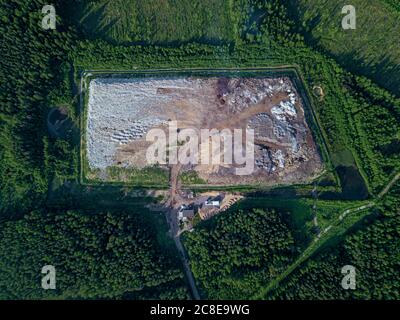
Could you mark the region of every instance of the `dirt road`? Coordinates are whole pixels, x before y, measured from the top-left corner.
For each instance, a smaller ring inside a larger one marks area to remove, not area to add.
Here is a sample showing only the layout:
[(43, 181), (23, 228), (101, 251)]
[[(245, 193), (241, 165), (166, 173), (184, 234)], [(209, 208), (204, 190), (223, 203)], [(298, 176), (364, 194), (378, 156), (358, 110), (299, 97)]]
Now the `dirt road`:
[(174, 241), (176, 247), (180, 255), (185, 274), (192, 294), (192, 296), (195, 300), (199, 300), (200, 298), (195, 282), (195, 280), (191, 271), (187, 256), (184, 248), (181, 242), (180, 237), (178, 221), (178, 212), (180, 203), (184, 202), (179, 194), (180, 186), (179, 177), (179, 173), (182, 167), (181, 163), (176, 165), (172, 165), (170, 171), (170, 196), (166, 204), (168, 207), (168, 211), (166, 212), (166, 216), (169, 227), (170, 234)]
[(389, 191), (397, 181), (398, 180), (400, 179), (400, 173), (398, 173), (388, 184), (383, 190), (379, 193), (378, 198), (382, 198), (385, 194), (389, 192)]
[(180, 187), (179, 174), (182, 168), (182, 164), (175, 164), (177, 165), (172, 165), (170, 171), (170, 195), (169, 204), (171, 207), (175, 207), (179, 203), (180, 197), (179, 193)]

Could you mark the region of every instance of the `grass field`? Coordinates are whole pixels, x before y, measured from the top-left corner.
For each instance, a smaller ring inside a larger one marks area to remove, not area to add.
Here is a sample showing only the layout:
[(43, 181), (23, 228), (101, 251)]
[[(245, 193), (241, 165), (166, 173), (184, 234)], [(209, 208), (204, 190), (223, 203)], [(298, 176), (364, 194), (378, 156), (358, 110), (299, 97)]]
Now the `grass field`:
[(236, 32), (234, 19), (231, 13), (231, 0), (216, 1), (212, 0), (105, 0), (96, 1), (85, 0), (78, 2), (73, 14), (73, 19), (88, 35), (102, 38), (117, 43), (140, 43), (163, 44), (174, 44), (187, 42), (193, 40), (208, 43), (227, 43), (234, 40)]
[(380, 0), (390, 6), (396, 10), (400, 12), (400, 2), (397, 0)]
[(371, 78), (383, 87), (400, 96), (400, 44), (399, 40), (400, 28), (400, 5), (398, 1), (390, 0), (354, 0), (350, 2), (356, 9), (357, 25), (355, 30), (342, 30), (341, 23), (344, 16), (341, 12), (344, 5), (349, 5), (348, 1), (342, 0), (333, 1), (329, 0), (291, 0), (293, 15), (297, 16), (298, 23), (302, 27), (309, 43), (319, 46), (333, 56), (350, 71), (359, 73)]

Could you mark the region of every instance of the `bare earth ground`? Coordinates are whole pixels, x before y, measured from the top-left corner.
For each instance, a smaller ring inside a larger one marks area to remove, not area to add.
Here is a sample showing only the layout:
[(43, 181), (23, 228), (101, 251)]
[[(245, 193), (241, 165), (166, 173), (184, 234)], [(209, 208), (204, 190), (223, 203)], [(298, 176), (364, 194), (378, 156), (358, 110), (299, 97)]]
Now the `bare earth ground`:
[(148, 164), (145, 155), (150, 142), (146, 142), (146, 133), (152, 128), (166, 128), (171, 120), (177, 121), (178, 129), (191, 128), (199, 132), (200, 129), (244, 129), (255, 129), (255, 169), (252, 174), (244, 176), (235, 175), (235, 165), (186, 165), (172, 171), (176, 175), (181, 171), (193, 170), (210, 185), (264, 184), (264, 185), (298, 183), (307, 181), (319, 174), (324, 169), (310, 130), (305, 119), (303, 105), (289, 78), (275, 78), (179, 77), (175, 78), (137, 78), (133, 79), (99, 78), (91, 81), (89, 92), (88, 119), (86, 134), (87, 144), (87, 157), (90, 168), (104, 170), (111, 166), (145, 168)]

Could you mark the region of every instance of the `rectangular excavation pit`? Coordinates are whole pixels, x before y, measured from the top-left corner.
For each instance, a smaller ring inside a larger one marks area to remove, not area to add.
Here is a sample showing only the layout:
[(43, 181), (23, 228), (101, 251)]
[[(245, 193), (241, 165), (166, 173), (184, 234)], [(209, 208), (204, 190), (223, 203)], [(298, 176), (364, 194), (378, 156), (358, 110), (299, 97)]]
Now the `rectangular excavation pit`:
[(172, 123), (177, 122), (178, 131), (191, 128), (200, 134), (200, 129), (228, 129), (233, 133), (235, 129), (253, 129), (255, 134), (254, 169), (251, 174), (238, 175), (236, 169), (242, 166), (234, 164), (230, 165), (192, 164), (182, 166), (180, 172), (187, 177), (191, 177), (188, 183), (218, 186), (295, 184), (309, 182), (323, 172), (323, 163), (311, 127), (316, 127), (312, 116), (299, 89), (299, 80), (293, 71), (252, 71), (210, 71), (172, 72), (150, 72), (122, 74), (92, 74), (86, 78), (87, 92), (86, 96), (83, 144), (83, 173), (86, 180), (92, 181), (146, 184), (145, 179), (153, 185), (158, 183), (167, 184), (169, 164), (155, 166), (149, 163), (145, 153), (152, 142), (146, 141), (146, 135), (151, 129), (158, 128), (165, 130), (168, 139), (168, 126)]

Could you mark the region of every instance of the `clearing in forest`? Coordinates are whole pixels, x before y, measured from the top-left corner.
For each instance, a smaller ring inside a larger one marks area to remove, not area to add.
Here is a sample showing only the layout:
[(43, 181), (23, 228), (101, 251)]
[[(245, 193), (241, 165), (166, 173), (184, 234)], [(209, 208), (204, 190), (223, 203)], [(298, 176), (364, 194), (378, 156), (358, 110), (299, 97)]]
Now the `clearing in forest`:
[[(195, 175), (198, 182), (210, 185), (266, 185), (300, 183), (310, 181), (322, 172), (323, 165), (311, 131), (307, 123), (302, 100), (289, 77), (241, 77), (235, 76), (188, 76), (121, 78), (95, 78), (90, 82), (88, 100), (86, 129), (86, 157), (91, 173), (96, 172), (96, 178), (106, 182), (112, 175), (113, 181), (117, 171), (119, 181), (130, 182), (123, 170), (145, 170), (150, 167), (146, 153), (153, 142), (146, 141), (146, 134), (152, 129), (156, 128), (168, 131), (171, 123), (176, 123), (178, 134), (181, 130), (190, 129), (199, 133), (204, 129), (215, 129), (219, 132), (227, 129), (233, 132), (239, 128), (244, 132), (249, 129), (254, 130), (254, 160), (252, 174), (236, 175), (238, 164), (214, 163), (192, 163), (181, 166), (181, 172)], [(160, 168), (169, 169), (169, 164), (160, 164)], [(243, 150), (247, 149), (244, 138)], [(187, 141), (178, 141), (183, 146)]]

